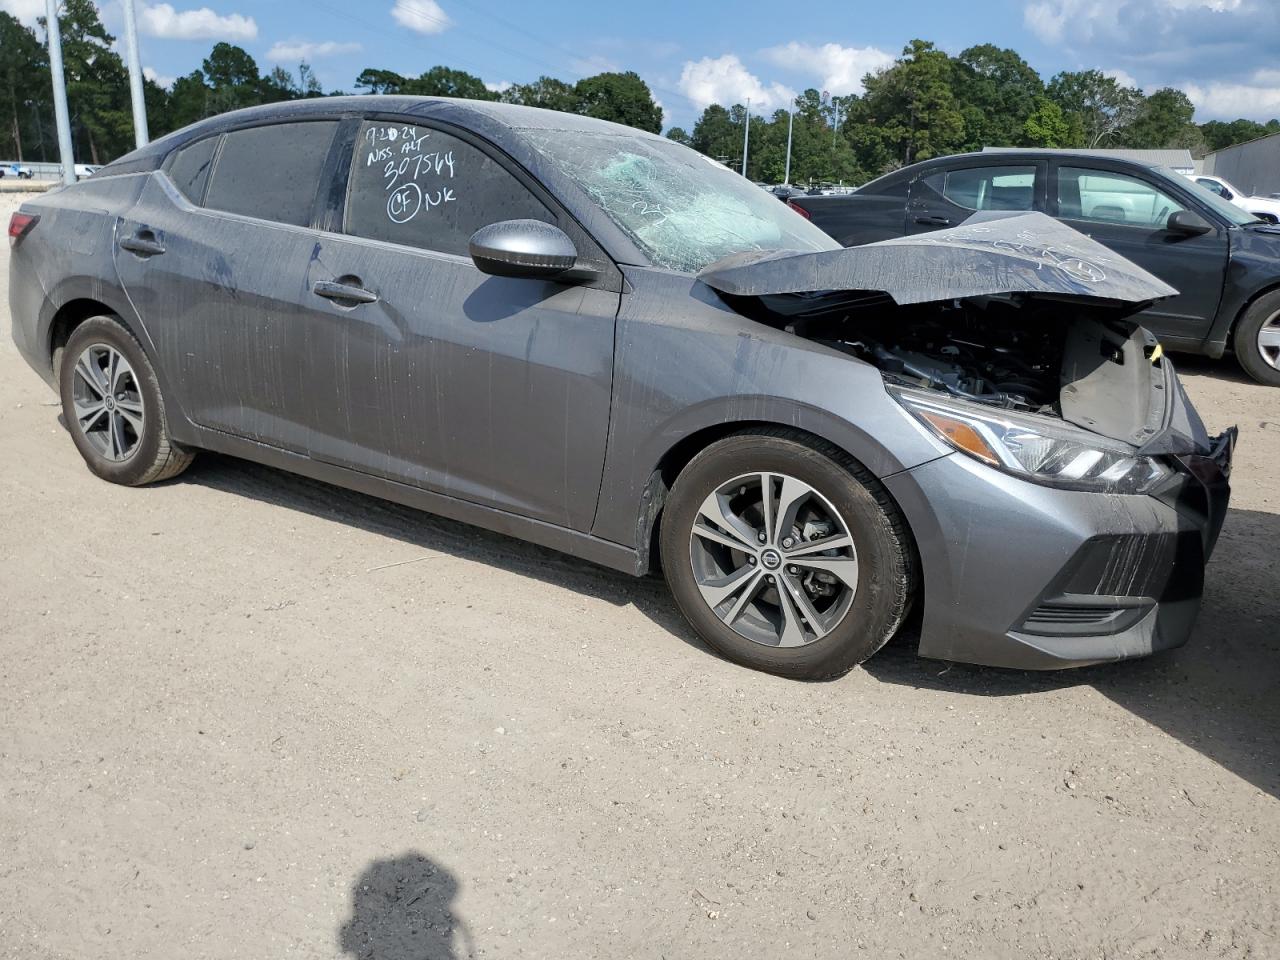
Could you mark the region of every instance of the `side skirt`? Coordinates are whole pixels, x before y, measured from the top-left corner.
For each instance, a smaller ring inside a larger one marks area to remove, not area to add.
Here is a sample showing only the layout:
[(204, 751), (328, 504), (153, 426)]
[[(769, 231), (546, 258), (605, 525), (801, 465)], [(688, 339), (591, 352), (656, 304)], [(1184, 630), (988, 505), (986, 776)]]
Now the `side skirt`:
[(565, 553), (583, 560), (634, 576), (642, 575), (637, 550), (569, 529), (393, 481), (372, 476), (263, 444), (200, 427), (185, 423), (180, 442), (194, 447), (241, 458), (478, 527)]

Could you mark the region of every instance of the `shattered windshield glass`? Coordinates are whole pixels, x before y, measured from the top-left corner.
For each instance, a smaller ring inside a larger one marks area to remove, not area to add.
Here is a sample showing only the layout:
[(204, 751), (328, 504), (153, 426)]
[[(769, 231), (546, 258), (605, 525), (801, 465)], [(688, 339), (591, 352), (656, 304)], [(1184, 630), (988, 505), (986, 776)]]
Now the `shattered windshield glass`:
[(730, 254), (761, 250), (819, 251), (840, 248), (836, 242), (773, 196), (712, 159), (677, 143), (621, 134), (529, 130), (524, 133), (534, 147), (586, 191), (605, 212), (641, 248), (655, 265), (692, 274)]

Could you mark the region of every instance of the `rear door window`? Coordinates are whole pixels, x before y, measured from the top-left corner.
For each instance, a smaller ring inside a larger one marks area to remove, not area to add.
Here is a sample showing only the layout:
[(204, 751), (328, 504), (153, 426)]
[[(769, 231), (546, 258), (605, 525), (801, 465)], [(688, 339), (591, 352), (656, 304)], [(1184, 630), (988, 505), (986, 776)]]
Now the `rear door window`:
[(277, 222), (302, 226), (309, 225), (322, 171), (338, 121), (308, 121), (236, 130), (225, 135), (209, 183), (204, 205), (209, 208)]
[(434, 128), (410, 124), (373, 121), (362, 123), (355, 143), (344, 220), (346, 234), (466, 257), (471, 236), (483, 226), (510, 219), (534, 219), (555, 224), (556, 218), (510, 170), (482, 150), (460, 138)]
[(211, 136), (178, 149), (169, 159), (166, 166), (166, 172), (179, 191), (193, 203), (197, 205), (201, 205), (220, 136)]
[(1032, 166), (1000, 166), (951, 170), (946, 173), (942, 191), (947, 199), (958, 206), (971, 210), (1030, 211), (1034, 209), (1034, 188), (1036, 168)]

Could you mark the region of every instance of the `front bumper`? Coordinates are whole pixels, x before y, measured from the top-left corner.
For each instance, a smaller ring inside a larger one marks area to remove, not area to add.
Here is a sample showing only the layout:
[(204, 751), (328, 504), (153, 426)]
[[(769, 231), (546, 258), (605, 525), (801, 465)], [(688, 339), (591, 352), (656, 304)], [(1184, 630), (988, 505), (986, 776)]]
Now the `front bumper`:
[(1063, 490), (1030, 483), (994, 470), (961, 455), (950, 455), (884, 480), (901, 507), (915, 535), (924, 577), (924, 618), (919, 652), (922, 656), (1020, 669), (1051, 669), (1138, 657), (1186, 643), (1199, 610), (1206, 567), (1226, 514), (1235, 428), (1215, 440), (1209, 455), (1179, 457), (1176, 475), (1149, 496), (1122, 496)]

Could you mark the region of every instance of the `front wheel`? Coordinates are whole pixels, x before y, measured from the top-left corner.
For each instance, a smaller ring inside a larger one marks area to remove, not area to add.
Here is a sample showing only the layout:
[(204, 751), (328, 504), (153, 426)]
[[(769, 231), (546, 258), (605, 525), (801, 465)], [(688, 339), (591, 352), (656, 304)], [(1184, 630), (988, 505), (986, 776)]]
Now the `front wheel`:
[(838, 676), (876, 652), (894, 635), (909, 609), (914, 593), (914, 554), (901, 515), (883, 487), (860, 466), (835, 448), (781, 430), (738, 434), (715, 443), (696, 457), (678, 477), (662, 516), (660, 545), (664, 572), (678, 607), (701, 637), (716, 651), (743, 665), (794, 678), (819, 679)]
[(1262, 296), (1252, 304), (1238, 322), (1233, 336), (1233, 347), (1238, 362), (1248, 375), (1260, 383), (1271, 386), (1280, 386), (1280, 290)]

